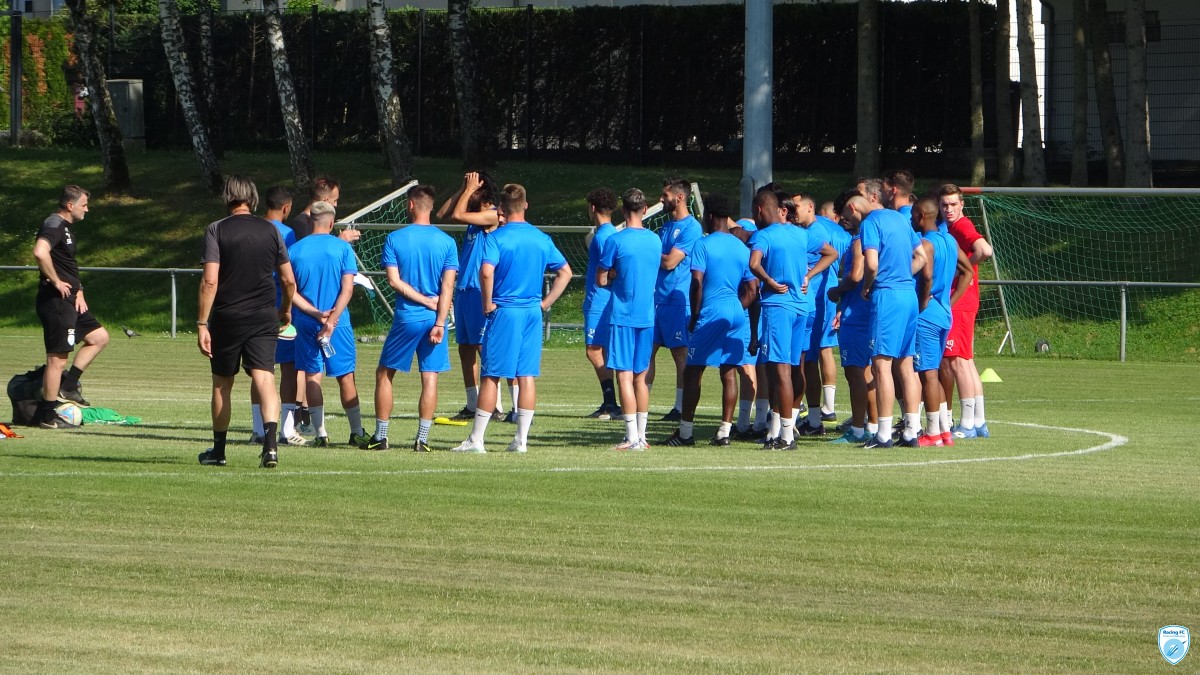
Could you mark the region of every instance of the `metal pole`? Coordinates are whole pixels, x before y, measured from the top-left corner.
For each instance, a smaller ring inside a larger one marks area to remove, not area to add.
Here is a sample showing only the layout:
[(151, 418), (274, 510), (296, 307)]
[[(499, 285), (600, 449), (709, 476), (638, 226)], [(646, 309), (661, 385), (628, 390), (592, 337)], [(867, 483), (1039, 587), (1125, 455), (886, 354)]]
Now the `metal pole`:
[(170, 336), (175, 339), (177, 332), (177, 286), (176, 273), (173, 268), (170, 272), (170, 281), (171, 291), (170, 296), (171, 314)]
[[(1006, 324), (1007, 333), (1010, 338), (1009, 343), (1010, 349), (1013, 356), (1017, 353), (1015, 345), (1015, 336), (1013, 333), (1011, 318), (1007, 308), (1003, 284), (997, 288), (1002, 311)], [(990, 243), (993, 239), (991, 235), (987, 215), (985, 202), (980, 196), (980, 205), (984, 230), (984, 233)], [(992, 261), (997, 281), (1002, 278), (1000, 265), (993, 246), (993, 252)], [(1003, 349), (1003, 341), (1000, 348)]]
[(10, 147), (19, 147), (20, 130), (22, 119), (21, 111), (22, 103), (22, 48), (23, 44), (22, 27), (22, 15), (19, 4), (21, 0), (12, 0), (12, 5), (10, 37)]
[(418, 14), (418, 19), (416, 67), (416, 125), (415, 136), (416, 156), (422, 156), (422, 115), (423, 89), (422, 85), (423, 77), (423, 57), (426, 10), (421, 7)]
[(773, 0), (746, 0), (745, 9), (743, 168), (741, 183), (741, 213), (748, 215), (756, 188), (772, 181), (772, 153), (773, 147), (772, 124), (773, 30), (772, 20)]
[(1123, 283), (1120, 286), (1120, 329), (1119, 356), (1120, 362), (1126, 362), (1127, 317), (1127, 300), (1128, 288), (1127, 284)]

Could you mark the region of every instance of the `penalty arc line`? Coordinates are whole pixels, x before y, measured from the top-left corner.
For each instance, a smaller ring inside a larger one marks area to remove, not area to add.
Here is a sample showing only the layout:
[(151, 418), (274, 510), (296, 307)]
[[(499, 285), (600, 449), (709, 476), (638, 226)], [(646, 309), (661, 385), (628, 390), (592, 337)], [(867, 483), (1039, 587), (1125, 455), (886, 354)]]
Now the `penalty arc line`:
[[(248, 478), (275, 476), (307, 477), (436, 475), (440, 474), (593, 473), (648, 473), (727, 472), (804, 471), (846, 469), (910, 468), (982, 463), (1032, 460), (1085, 455), (1107, 451), (1127, 444), (1128, 437), (1103, 431), (1020, 422), (1007, 422), (992, 420), (993, 423), (1057, 431), (1090, 434), (1109, 438), (1107, 442), (1081, 449), (1048, 453), (1029, 453), (1020, 455), (966, 458), (952, 458), (897, 462), (793, 465), (715, 465), (640, 467), (621, 466), (518, 468), (478, 468), (454, 467), (368, 471), (358, 470), (302, 471), (279, 471), (240, 473), (222, 473), (219, 469), (203, 475), (215, 477)], [(194, 472), (97, 472), (69, 471), (65, 472), (0, 472), (0, 478), (21, 477), (125, 477), (135, 478), (156, 477), (196, 477), (201, 475)]]

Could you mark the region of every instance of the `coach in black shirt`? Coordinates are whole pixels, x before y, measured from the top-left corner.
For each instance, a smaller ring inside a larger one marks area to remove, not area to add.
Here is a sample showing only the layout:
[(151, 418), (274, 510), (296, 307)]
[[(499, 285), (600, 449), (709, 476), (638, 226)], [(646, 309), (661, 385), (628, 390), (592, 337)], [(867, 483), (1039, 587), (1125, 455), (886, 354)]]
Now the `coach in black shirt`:
[[(286, 248), (275, 224), (251, 214), (259, 204), (256, 187), (248, 178), (232, 176), (226, 179), (223, 194), (229, 216), (208, 226), (204, 240), (203, 275), (199, 290), (198, 343), (200, 351), (211, 360), (214, 446), (199, 455), (201, 465), (225, 465), (225, 446), (231, 411), (230, 392), (239, 367), (247, 371), (259, 396), (265, 429), (260, 465), (271, 469), (277, 465), (277, 431), (280, 408), (274, 377), (275, 348), (281, 327), (290, 324), (290, 311), (295, 282)], [(277, 310), (274, 276), (277, 272), (283, 295)]]

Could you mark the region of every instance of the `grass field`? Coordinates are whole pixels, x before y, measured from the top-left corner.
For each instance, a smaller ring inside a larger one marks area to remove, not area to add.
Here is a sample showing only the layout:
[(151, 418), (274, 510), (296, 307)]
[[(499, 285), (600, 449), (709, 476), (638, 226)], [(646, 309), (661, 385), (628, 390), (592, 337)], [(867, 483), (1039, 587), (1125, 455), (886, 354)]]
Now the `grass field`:
[[(89, 426), (78, 432), (23, 431), (25, 439), (0, 441), (0, 670), (8, 672), (956, 672), (1198, 672), (1200, 657), (1191, 655), (1172, 670), (1158, 654), (1156, 629), (1172, 623), (1200, 629), (1200, 463), (1190, 431), (1198, 366), (981, 358), (1005, 379), (987, 388), (991, 438), (940, 449), (868, 451), (808, 441), (796, 453), (766, 453), (746, 444), (616, 454), (606, 449), (623, 434), (619, 424), (580, 419), (596, 404), (597, 389), (579, 350), (547, 350), (529, 454), (371, 453), (346, 448), (283, 449), (277, 471), (256, 469), (256, 449), (237, 444), (226, 468), (199, 467), (194, 457), (209, 441), (207, 366), (190, 339), (115, 339), (84, 379), (91, 401), (144, 419), (140, 426)], [(43, 358), (39, 332), (7, 328), (0, 336), (0, 374), (24, 371)], [(391, 438), (403, 447), (414, 432), (415, 377), (399, 375)], [(715, 427), (715, 378), (708, 379), (698, 428), (701, 439)], [(451, 413), (464, 402), (456, 371), (445, 377), (440, 411)], [(464, 428), (438, 426), (430, 443), (445, 449), (465, 436)], [(490, 449), (502, 450), (513, 427), (496, 422), (487, 431)], [(665, 411), (673, 394), (668, 376), (654, 392), (654, 410)], [(361, 373), (370, 373), (380, 345), (360, 345)], [(248, 410), (237, 406), (232, 438), (248, 437)], [(329, 422), (335, 440), (347, 436), (343, 417)], [(652, 443), (671, 430), (655, 422)], [(242, 377), (234, 399), (247, 399)]]

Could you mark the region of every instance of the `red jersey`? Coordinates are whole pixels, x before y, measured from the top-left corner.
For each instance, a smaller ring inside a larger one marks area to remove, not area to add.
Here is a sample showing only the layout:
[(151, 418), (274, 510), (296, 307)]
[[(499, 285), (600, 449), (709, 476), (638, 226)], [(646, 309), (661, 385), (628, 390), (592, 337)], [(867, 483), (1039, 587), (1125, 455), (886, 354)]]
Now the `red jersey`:
[[(960, 248), (969, 258), (972, 254), (974, 242), (984, 238), (976, 228), (971, 220), (965, 215), (953, 223), (947, 225), (948, 231), (954, 238)], [(961, 311), (977, 312), (979, 305), (979, 283), (978, 265), (973, 265), (973, 279), (970, 286), (966, 292), (952, 308), (952, 310)]]

